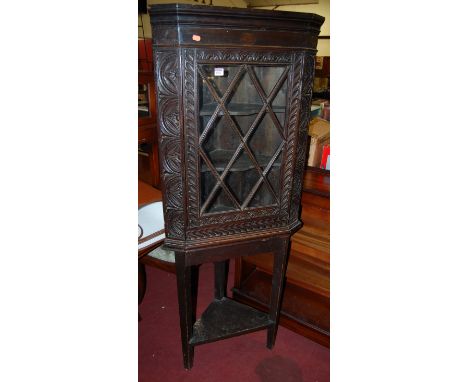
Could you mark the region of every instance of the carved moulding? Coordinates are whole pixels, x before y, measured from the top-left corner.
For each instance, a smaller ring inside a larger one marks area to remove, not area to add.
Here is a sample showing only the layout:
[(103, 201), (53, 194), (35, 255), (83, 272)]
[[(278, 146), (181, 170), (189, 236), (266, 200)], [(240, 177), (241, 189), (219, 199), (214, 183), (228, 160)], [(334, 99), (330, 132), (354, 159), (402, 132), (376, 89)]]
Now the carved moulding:
[(155, 63), (155, 77), (157, 81), (158, 121), (158, 131), (160, 166), (160, 171), (163, 187), (164, 214), (167, 239), (185, 240), (185, 226), (183, 197), (184, 193), (184, 183), (182, 167), (183, 155), (181, 148), (182, 132), (180, 126), (180, 115), (178, 93), (180, 85), (178, 49), (159, 49), (154, 51)]

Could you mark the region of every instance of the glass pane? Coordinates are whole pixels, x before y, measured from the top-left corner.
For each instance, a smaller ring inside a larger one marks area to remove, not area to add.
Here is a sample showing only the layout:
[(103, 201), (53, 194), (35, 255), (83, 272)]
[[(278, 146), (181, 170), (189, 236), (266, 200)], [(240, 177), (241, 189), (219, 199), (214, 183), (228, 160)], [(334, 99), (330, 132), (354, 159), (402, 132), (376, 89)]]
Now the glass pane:
[(269, 114), (265, 114), (256, 130), (254, 132), (249, 142), (249, 146), (254, 154), (260, 166), (266, 166), (269, 161), (276, 151), (282, 141), (282, 138), (278, 131), (278, 128), (274, 124)]
[(263, 182), (255, 194), (249, 205), (251, 207), (258, 207), (263, 206), (272, 205), (276, 202), (275, 201), (271, 192)]
[(139, 118), (144, 117), (148, 117), (150, 116), (149, 105), (149, 88), (148, 84), (138, 84), (138, 116)]
[[(284, 66), (222, 65), (203, 64), (198, 66), (198, 83), (200, 147), (206, 158), (200, 157), (201, 179), (200, 193), (201, 214), (237, 210), (249, 207), (257, 207), (275, 204), (279, 193), (279, 172), (282, 155), (278, 156), (272, 165), (268, 167), (283, 141), (283, 127), (285, 120), (287, 93), (287, 81), (276, 87), (280, 78), (288, 69)], [(266, 184), (261, 175), (264, 171), (270, 185)], [(217, 184), (216, 174), (221, 178), (223, 184)], [(267, 106), (271, 108), (273, 112), (268, 111)]]
[(225, 168), (235, 151), (241, 143), (240, 135), (232, 128), (228, 126), (230, 123), (227, 116), (221, 116), (210, 130), (201, 144), (201, 147), (210, 159), (217, 170), (221, 171)]
[(216, 183), (216, 180), (212, 173), (209, 171), (206, 165), (202, 159), (201, 164), (202, 164), (201, 169), (202, 169), (201, 176), (201, 183), (200, 181), (201, 186), (200, 193), (201, 205), (203, 205), (207, 199), (210, 193), (213, 189)]
[(267, 175), (267, 178), (276, 194), (279, 195), (280, 189), (280, 169), (282, 157), (282, 152), (281, 152), (276, 159)]
[(209, 91), (205, 90), (200, 96), (199, 114), (203, 121), (200, 126), (200, 133), (205, 129), (207, 123), (211, 119), (216, 108), (217, 104), (212, 95)]
[(272, 107), (275, 114), (281, 126), (284, 128), (285, 118), (287, 99), (287, 81), (285, 81), (280, 88), (279, 92), (276, 95), (272, 103)]
[(257, 117), (257, 113), (254, 114), (246, 115), (237, 114), (239, 115), (231, 115), (232, 118), (235, 122), (241, 131), (243, 135), (247, 134), (248, 131), (250, 127), (253, 123)]
[(231, 115), (236, 116), (256, 116), (262, 108), (263, 103), (249, 75), (245, 73), (237, 84), (233, 90), (233, 94), (228, 103), (228, 110)]
[(266, 96), (268, 97), (280, 78), (283, 73), (286, 69), (285, 67), (269, 66), (254, 66), (254, 71), (264, 91)]
[(236, 209), (233, 204), (231, 200), (226, 194), (224, 190), (221, 187), (217, 189), (217, 190), (214, 197), (207, 207), (206, 212), (209, 213), (222, 212), (227, 211), (231, 211)]
[(243, 149), (230, 168), (225, 180), (226, 184), (241, 204), (247, 197), (253, 186), (260, 177), (259, 172), (247, 153)]
[[(208, 80), (210, 84), (214, 89), (216, 94), (220, 99), (225, 94), (229, 86), (240, 70), (240, 66), (233, 66), (231, 65), (225, 66), (205, 65), (201, 65), (200, 68), (206, 79), (200, 78), (200, 80), (205, 87)], [(203, 99), (208, 94), (205, 92), (203, 92)]]

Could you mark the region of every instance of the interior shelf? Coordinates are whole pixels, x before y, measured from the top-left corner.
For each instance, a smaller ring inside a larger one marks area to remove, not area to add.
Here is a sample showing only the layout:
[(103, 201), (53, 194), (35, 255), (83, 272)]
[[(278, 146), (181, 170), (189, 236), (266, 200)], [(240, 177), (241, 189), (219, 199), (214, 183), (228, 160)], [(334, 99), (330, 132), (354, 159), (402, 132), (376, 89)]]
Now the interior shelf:
[[(263, 105), (261, 104), (249, 104), (231, 103), (226, 106), (230, 115), (253, 115), (257, 114), (262, 109)], [(211, 116), (215, 110), (218, 104), (216, 103), (210, 103), (203, 106), (199, 114), (202, 116)], [(285, 113), (286, 106), (273, 106), (272, 108), (275, 113)], [(221, 109), (218, 115), (224, 115), (224, 111)]]
[[(217, 171), (224, 171), (227, 164), (232, 157), (235, 151), (231, 150), (216, 149), (209, 152), (208, 155), (213, 165)], [(234, 172), (241, 171), (245, 171), (256, 168), (255, 167), (249, 156), (243, 151), (239, 156), (230, 169), (230, 171)], [(257, 154), (255, 156), (258, 163), (263, 169), (270, 161), (271, 157)], [(201, 172), (205, 172), (210, 171), (204, 161), (202, 161)], [(272, 167), (279, 167), (281, 163), (274, 163)]]
[(190, 340), (190, 345), (197, 345), (235, 336), (263, 329), (273, 324), (267, 314), (228, 298), (221, 298), (223, 299), (213, 301), (195, 323), (193, 327), (193, 334)]

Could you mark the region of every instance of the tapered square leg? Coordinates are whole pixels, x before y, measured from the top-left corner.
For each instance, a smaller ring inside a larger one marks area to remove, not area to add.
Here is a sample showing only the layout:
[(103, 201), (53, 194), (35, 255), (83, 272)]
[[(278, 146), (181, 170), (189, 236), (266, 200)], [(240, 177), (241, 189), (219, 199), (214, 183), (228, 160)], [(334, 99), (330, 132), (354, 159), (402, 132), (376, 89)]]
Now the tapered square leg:
[(184, 365), (185, 369), (191, 369), (193, 364), (194, 352), (194, 346), (189, 343), (192, 336), (193, 327), (196, 317), (196, 311), (199, 265), (191, 266), (186, 266), (184, 253), (176, 253), (175, 256), (176, 264), (177, 282), (179, 309), (181, 336), (182, 348)]
[(272, 287), (270, 301), (270, 309), (269, 313), (270, 319), (274, 323), (267, 329), (267, 348), (272, 349), (275, 343), (278, 326), (282, 300), (284, 289), (286, 274), (287, 264), (289, 253), (289, 238), (284, 240), (280, 248), (274, 252), (274, 260), (272, 280)]
[(221, 298), (226, 297), (227, 293), (227, 282), (229, 270), (229, 259), (214, 263), (214, 267), (215, 277), (214, 276), (215, 287), (214, 298), (218, 300), (223, 299)]

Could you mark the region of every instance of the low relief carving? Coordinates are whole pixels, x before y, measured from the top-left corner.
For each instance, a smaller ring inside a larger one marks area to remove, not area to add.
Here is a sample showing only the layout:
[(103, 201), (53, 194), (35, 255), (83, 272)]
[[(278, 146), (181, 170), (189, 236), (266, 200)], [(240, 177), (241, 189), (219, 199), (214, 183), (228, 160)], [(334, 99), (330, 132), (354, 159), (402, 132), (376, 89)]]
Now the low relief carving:
[[(201, 218), (203, 225), (221, 224), (227, 222), (236, 222), (242, 220), (248, 220), (261, 217), (278, 215), (279, 211), (279, 207), (265, 207), (263, 208), (259, 208), (237, 212), (232, 212), (221, 214), (208, 215)], [(238, 224), (243, 224), (242, 222)]]
[(312, 92), (314, 69), (315, 61), (312, 53), (305, 53), (303, 56), (303, 71), (300, 102), (301, 106), (296, 158), (294, 179), (291, 202), (290, 222), (291, 224), (298, 220), (299, 209), (301, 204), (301, 196), (302, 190), (304, 169), (307, 149), (307, 142), (308, 126), (310, 119), (310, 106), (312, 99)]
[(303, 54), (294, 54), (293, 80), (292, 78), (293, 87), (290, 92), (290, 114), (289, 121), (286, 132), (287, 136), (286, 153), (285, 165), (283, 172), (283, 192), (281, 200), (281, 204), (282, 216), (286, 225), (289, 217), (289, 214), (291, 190), (293, 183), (298, 181), (293, 177), (294, 172), (296, 137), (300, 122), (301, 92), (302, 60)]
[(252, 220), (244, 220), (243, 222), (225, 223), (221, 226), (216, 226), (206, 227), (187, 232), (187, 238), (193, 240), (207, 238), (207, 237), (214, 238), (251, 232), (270, 229), (280, 226), (280, 219), (277, 217), (268, 217), (268, 218)]
[(184, 61), (184, 108), (185, 112), (184, 116), (185, 126), (187, 168), (188, 212), (189, 227), (194, 227), (199, 225), (199, 178), (198, 139), (198, 125), (196, 119), (196, 100), (198, 96), (196, 93), (196, 87), (195, 49), (183, 49)]
[(155, 52), (156, 60), (156, 72), (158, 101), (159, 147), (161, 160), (161, 178), (165, 188), (164, 197), (165, 209), (166, 236), (171, 239), (185, 239), (185, 233), (183, 204), (183, 198), (184, 192), (182, 174), (181, 138), (178, 97), (178, 52), (174, 49), (168, 50), (159, 50)]
[(162, 50), (156, 52), (156, 58), (157, 64), (156, 69), (157, 71), (156, 76), (158, 83), (158, 92), (168, 96), (176, 96), (177, 99), (178, 81), (177, 75), (178, 71), (178, 57), (177, 50)]
[(282, 52), (259, 52), (232, 50), (227, 49), (219, 50), (213, 50), (208, 49), (204, 50), (197, 50), (196, 55), (197, 61), (224, 62), (234, 61), (235, 62), (252, 62), (271, 63), (286, 64), (291, 63), (291, 54)]

